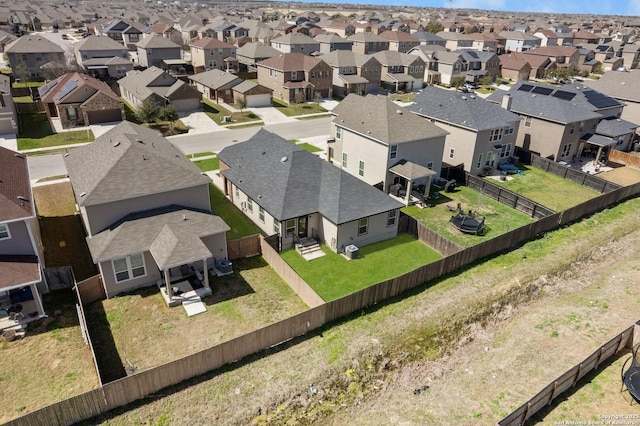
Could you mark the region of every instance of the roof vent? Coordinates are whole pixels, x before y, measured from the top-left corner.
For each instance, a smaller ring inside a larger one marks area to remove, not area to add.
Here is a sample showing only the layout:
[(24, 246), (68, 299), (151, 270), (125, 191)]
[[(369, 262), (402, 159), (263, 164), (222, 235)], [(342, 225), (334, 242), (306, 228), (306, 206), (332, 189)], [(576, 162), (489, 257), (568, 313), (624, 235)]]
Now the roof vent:
[(118, 147), (120, 145), (120, 141), (116, 141), (112, 146), (114, 147)]
[(140, 143), (144, 143), (144, 141), (140, 138), (136, 138), (136, 142)]
[(86, 196), (86, 192), (81, 192), (80, 195), (80, 197), (82, 197)]
[(462, 96), (461, 99), (463, 100), (467, 100), (467, 97), (466, 96)]
[(187, 220), (186, 214), (183, 214), (182, 216), (182, 220), (185, 221)]
[(476, 98), (475, 95), (470, 95), (471, 100), (472, 99), (475, 99)]
[(20, 200), (26, 202), (30, 201), (25, 197), (20, 195), (16, 197)]
[(398, 109), (397, 111), (396, 109), (396, 113), (399, 115), (402, 115), (402, 111)]
[(536, 94), (532, 94), (531, 97), (534, 98), (537, 96)]
[(15, 154), (14, 152), (14, 156), (19, 158), (23, 158), (24, 160), (25, 156), (21, 154), (16, 152)]
[(284, 163), (288, 161), (288, 157), (287, 156), (283, 156), (280, 160), (280, 162)]
[(625, 82), (621, 82), (622, 85), (625, 85), (627, 83)]
[(64, 158), (68, 157), (70, 153), (68, 152), (66, 152), (63, 154), (63, 157), (66, 157)]

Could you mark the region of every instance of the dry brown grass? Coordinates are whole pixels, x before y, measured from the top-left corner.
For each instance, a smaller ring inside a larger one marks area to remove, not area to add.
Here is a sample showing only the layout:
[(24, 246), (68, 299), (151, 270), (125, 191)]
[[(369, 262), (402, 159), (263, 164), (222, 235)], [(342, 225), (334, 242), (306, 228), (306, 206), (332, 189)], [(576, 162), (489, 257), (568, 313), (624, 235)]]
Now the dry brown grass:
[(635, 169), (630, 167), (619, 167), (610, 171), (598, 174), (598, 177), (618, 184), (624, 186), (631, 185), (640, 182), (640, 170)]
[(34, 197), (36, 205), (37, 214), (40, 216), (51, 217), (56, 217), (74, 215), (76, 211), (75, 206), (75, 200), (70, 182), (66, 182), (57, 184), (38, 186), (33, 188)]

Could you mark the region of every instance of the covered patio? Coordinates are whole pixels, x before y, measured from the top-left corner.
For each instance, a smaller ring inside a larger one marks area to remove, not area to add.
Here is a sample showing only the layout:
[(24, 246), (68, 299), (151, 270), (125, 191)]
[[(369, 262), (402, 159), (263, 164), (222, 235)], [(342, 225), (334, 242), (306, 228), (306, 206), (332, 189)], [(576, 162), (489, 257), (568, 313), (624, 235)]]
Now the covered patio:
[(365, 78), (356, 74), (348, 75), (344, 75), (340, 74), (339, 77), (344, 83), (344, 87), (343, 88), (345, 96), (351, 93), (355, 93), (361, 95), (367, 94), (367, 86), (370, 82)]
[(0, 332), (10, 331), (21, 332), (29, 322), (46, 317), (39, 291), (37, 286), (42, 280), (40, 265), (36, 256), (0, 255)]
[(390, 168), (389, 172), (395, 176), (393, 184), (389, 186), (389, 194), (407, 206), (415, 204), (424, 204), (426, 200), (429, 196), (432, 179), (438, 176), (436, 172), (430, 169), (407, 160), (403, 159)]
[(414, 89), (413, 84), (415, 79), (409, 75), (401, 73), (383, 73), (381, 80), (383, 87), (394, 90), (395, 92), (402, 91), (413, 91)]

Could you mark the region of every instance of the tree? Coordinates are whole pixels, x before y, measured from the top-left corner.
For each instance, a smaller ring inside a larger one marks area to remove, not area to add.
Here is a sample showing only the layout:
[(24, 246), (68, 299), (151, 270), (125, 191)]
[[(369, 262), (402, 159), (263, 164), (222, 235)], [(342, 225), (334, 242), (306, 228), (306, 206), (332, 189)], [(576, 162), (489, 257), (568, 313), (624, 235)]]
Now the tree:
[(484, 76), (479, 79), (479, 84), (483, 86), (488, 86), (492, 84), (492, 77), (490, 76)]
[(444, 30), (442, 29), (444, 29), (443, 25), (438, 22), (433, 20), (429, 20), (425, 28), (425, 31), (431, 33), (437, 33)]
[(238, 98), (235, 103), (237, 108), (239, 108), (242, 115), (243, 110), (246, 106), (246, 100), (243, 98)]
[(146, 123), (155, 122), (158, 116), (160, 108), (150, 99), (145, 99), (142, 103), (136, 110), (136, 116), (141, 122)]
[(451, 79), (450, 85), (451, 87), (455, 87), (456, 89), (464, 85), (465, 83), (465, 79), (462, 77), (455, 77)]
[(158, 112), (157, 114), (156, 121), (163, 121), (172, 122), (178, 120), (178, 114), (175, 108), (171, 103), (166, 105), (158, 108)]
[(303, 89), (299, 90), (296, 90), (294, 100), (296, 104), (301, 104), (305, 102), (306, 98), (305, 90)]

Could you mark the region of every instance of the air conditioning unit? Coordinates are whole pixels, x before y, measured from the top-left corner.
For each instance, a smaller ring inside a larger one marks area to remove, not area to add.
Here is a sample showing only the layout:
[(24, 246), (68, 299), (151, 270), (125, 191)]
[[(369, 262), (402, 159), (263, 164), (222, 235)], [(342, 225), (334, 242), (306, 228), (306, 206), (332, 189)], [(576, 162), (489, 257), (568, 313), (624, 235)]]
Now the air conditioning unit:
[(357, 259), (359, 256), (359, 249), (356, 245), (350, 244), (352, 245), (347, 245), (345, 248), (345, 256), (350, 259)]

